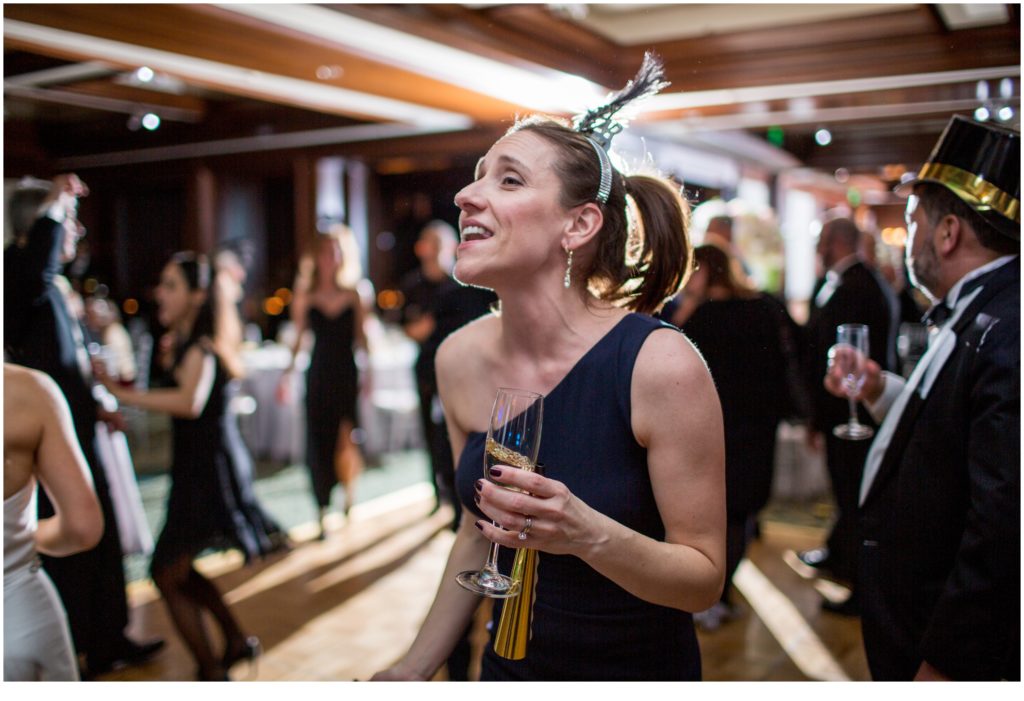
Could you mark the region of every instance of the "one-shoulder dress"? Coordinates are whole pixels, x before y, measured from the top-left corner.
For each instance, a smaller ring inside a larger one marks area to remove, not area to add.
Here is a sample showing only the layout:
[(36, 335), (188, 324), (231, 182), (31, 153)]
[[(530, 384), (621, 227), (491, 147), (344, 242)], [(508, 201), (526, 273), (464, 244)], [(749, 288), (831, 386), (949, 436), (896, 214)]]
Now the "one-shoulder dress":
[(337, 481), (334, 458), (341, 420), (348, 419), (357, 427), (358, 372), (353, 351), (356, 317), (354, 304), (331, 318), (315, 307), (309, 310), (308, 319), (315, 339), (306, 376), (307, 461), (318, 506), (325, 507), (330, 505), (331, 492)]
[[(497, 656), (492, 640), (505, 602), (496, 599), (490, 640), (484, 652), (481, 680), (575, 680), (580, 681), (699, 680), (701, 675), (700, 653), (690, 613), (646, 602), (632, 595), (575, 556), (541, 553), (538, 559), (536, 596), (532, 613), (532, 632), (525, 659), (512, 661)], [(634, 365), (641, 346), (652, 331), (672, 327), (648, 316), (630, 313), (592, 347), (544, 399), (544, 418), (538, 460), (545, 465), (545, 475), (562, 483), (589, 506), (636, 531), (657, 540), (664, 540), (665, 528), (657, 508), (648, 471), (646, 449), (638, 444), (631, 429), (631, 383)], [(461, 502), (484, 519), (474, 503), (474, 482), (482, 476), (485, 433), (470, 433), (458, 464), (457, 484)], [(515, 550), (502, 547), (499, 560), (501, 572), (510, 573)]]
[(195, 556), (205, 549), (238, 548), (247, 561), (274, 552), (281, 547), (281, 529), (259, 503), (250, 483), (239, 477), (252, 474), (252, 459), (239, 431), (236, 416), (229, 412), (229, 402), (235, 388), (221, 361), (210, 351), (203, 351), (212, 354), (216, 362), (216, 371), (209, 397), (199, 417), (192, 419), (175, 417), (172, 421), (172, 444), (171, 487), (167, 505), (166, 519), (152, 556), (152, 570), (168, 564), (184, 555)]

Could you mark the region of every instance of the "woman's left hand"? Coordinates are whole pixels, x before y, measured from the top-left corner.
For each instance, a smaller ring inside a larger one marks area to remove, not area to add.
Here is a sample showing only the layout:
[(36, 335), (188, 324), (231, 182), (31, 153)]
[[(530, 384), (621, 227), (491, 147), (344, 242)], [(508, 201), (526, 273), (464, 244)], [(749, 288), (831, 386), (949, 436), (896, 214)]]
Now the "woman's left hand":
[(486, 538), (502, 546), (516, 548), (526, 547), (554, 554), (572, 554), (583, 557), (587, 550), (601, 543), (605, 536), (600, 524), (602, 517), (569, 491), (564, 484), (536, 473), (498, 464), (491, 471), (492, 482), (482, 479), (477, 481), (477, 506), (500, 527), (496, 526), (485, 520), (478, 520), (476, 524)]

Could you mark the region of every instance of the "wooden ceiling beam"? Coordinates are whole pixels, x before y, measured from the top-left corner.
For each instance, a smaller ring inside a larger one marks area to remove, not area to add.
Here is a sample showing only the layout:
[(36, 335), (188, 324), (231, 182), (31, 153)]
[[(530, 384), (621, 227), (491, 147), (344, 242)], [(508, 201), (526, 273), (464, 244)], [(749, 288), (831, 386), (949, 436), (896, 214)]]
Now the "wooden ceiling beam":
[[(342, 50), (343, 36), (336, 44), (264, 23), (218, 8), (200, 5), (116, 5), (63, 5), (60, 12), (54, 12), (51, 6), (29, 5), (5, 5), (5, 18), (243, 68), (258, 72), (306, 81), (466, 114), (476, 120), (485, 122), (506, 118), (521, 107), (409, 71), (380, 63)], [(254, 93), (243, 84), (220, 84), (209, 86), (230, 93), (272, 100), (270, 95)], [(315, 75), (321, 66), (339, 66), (341, 74), (322, 81)], [(104, 58), (100, 56), (87, 57), (38, 46), (23, 46), (40, 51), (48, 50), (64, 58)]]
[[(615, 84), (618, 72), (614, 44), (549, 14), (543, 6), (509, 5), (472, 9), (455, 4), (339, 4), (329, 6), (336, 11), (495, 60), (525, 65), (540, 65), (580, 76), (600, 84)], [(561, 41), (552, 33), (555, 29), (564, 34)], [(565, 35), (572, 31), (571, 40)]]

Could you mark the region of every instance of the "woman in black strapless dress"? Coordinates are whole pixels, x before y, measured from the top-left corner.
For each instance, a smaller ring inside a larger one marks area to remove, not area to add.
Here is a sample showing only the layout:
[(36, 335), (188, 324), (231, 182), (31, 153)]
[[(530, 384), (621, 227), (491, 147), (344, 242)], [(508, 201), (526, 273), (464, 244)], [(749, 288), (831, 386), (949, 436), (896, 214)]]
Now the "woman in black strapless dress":
[[(332, 490), (340, 482), (344, 489), (344, 512), (346, 516), (354, 502), (356, 481), (363, 468), (363, 455), (353, 432), (359, 427), (357, 404), (360, 388), (360, 379), (355, 354), (357, 350), (367, 351), (365, 324), (366, 314), (354, 284), (359, 279), (359, 260), (351, 231), (339, 225), (328, 235), (319, 236), (314, 259), (304, 261), (295, 288), (292, 311), (296, 337), (292, 349), (292, 366), (306, 328), (312, 332), (313, 342), (306, 378), (305, 402), (307, 434), (307, 463), (320, 520), (320, 538), (326, 535), (324, 519), (330, 507)], [(287, 384), (291, 365), (282, 380), (281, 395)]]
[[(702, 663), (690, 612), (706, 609), (717, 599), (724, 579), (724, 447), (721, 411), (709, 373), (696, 350), (678, 330), (649, 316), (683, 284), (690, 267), (687, 206), (671, 182), (654, 176), (622, 176), (607, 159), (608, 129), (619, 106), (660, 83), (657, 63), (646, 61), (644, 69), (621, 98), (577, 120), (575, 129), (548, 119), (531, 118), (517, 123), (479, 162), (475, 181), (458, 193), (461, 241), (454, 276), (463, 283), (494, 289), (500, 300), (500, 314), (475, 321), (449, 336), (437, 353), (438, 382), (457, 466), (456, 479), (464, 515), (433, 605), (410, 651), (374, 679), (430, 679), (474, 613), (480, 599), (454, 581), (460, 571), (480, 569), (491, 542), (501, 545), (500, 570), (509, 574), (516, 547), (537, 550), (536, 587), (513, 599), (497, 600), (481, 671), (481, 680), (698, 680)], [(498, 465), (483, 479), (485, 434), (491, 405), (499, 386), (531, 390), (545, 395), (539, 457), (545, 474)], [(503, 609), (524, 602), (531, 632), (523, 658), (507, 659), (494, 647)], [(635, 205), (636, 229), (627, 222), (627, 194)]]

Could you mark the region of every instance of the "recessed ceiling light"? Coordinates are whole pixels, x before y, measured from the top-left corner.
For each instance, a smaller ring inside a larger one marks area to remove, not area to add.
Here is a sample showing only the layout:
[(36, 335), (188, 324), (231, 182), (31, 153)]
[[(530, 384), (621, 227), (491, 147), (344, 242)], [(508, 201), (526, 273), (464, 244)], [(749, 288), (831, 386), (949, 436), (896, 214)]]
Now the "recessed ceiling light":
[(344, 71), (341, 67), (335, 64), (330, 65), (321, 65), (316, 70), (316, 77), (321, 80), (327, 80), (336, 79), (342, 76)]

